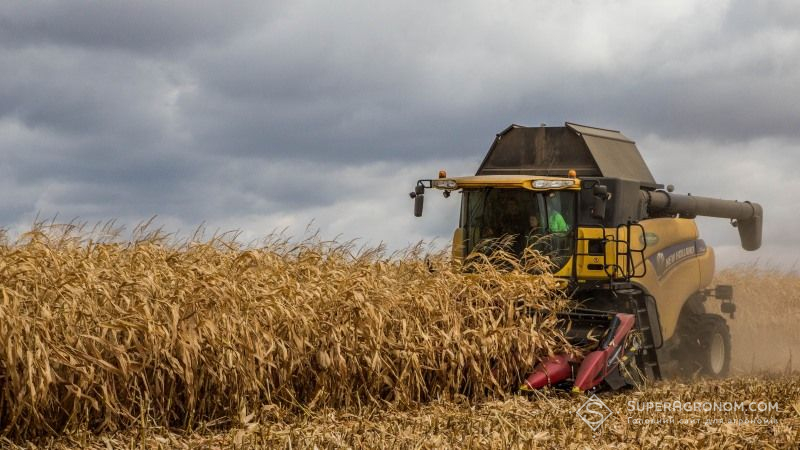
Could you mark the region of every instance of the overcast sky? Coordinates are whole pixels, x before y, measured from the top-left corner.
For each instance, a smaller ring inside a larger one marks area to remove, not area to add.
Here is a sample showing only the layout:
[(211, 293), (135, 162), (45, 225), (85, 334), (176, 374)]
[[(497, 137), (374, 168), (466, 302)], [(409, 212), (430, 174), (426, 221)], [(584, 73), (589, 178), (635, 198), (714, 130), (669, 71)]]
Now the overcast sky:
[(191, 1), (81, 2), (45, 1), (3, 2), (0, 11), (0, 225), (11, 230), (25, 229), (38, 216), (93, 221), (115, 218), (129, 226), (154, 215), (167, 229), (189, 233), (204, 221), (210, 229), (240, 229), (248, 239), (287, 227), (289, 234), (302, 234), (309, 222), (327, 237), (360, 238), (369, 245), (383, 241), (394, 249), (422, 239), (448, 243), (457, 219), (457, 198), (428, 197), (424, 218), (414, 219), (408, 194), (417, 178), (432, 177), (443, 167), (451, 174), (473, 174), (496, 133), (511, 123), (562, 125), (565, 120), (619, 130), (635, 140), (658, 182), (675, 184), (678, 192), (760, 202), (766, 211), (764, 248), (752, 254), (739, 249), (737, 233), (723, 220), (700, 220), (703, 237), (717, 247), (721, 263), (754, 261), (794, 264), (800, 257), (800, 199), (800, 1), (717, 1), (375, 2), (209, 2)]

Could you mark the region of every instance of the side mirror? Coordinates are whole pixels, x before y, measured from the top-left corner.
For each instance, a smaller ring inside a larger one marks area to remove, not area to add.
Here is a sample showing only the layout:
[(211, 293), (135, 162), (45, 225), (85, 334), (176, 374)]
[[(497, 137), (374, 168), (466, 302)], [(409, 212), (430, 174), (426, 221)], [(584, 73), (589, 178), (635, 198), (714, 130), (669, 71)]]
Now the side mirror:
[(607, 201), (609, 197), (607, 186), (598, 184), (593, 186), (593, 193), (594, 201), (592, 211), (592, 217), (596, 218), (601, 220), (605, 218), (606, 208)]
[(424, 186), (420, 184), (416, 185), (413, 193), (409, 193), (410, 197), (414, 199), (414, 215), (417, 217), (421, 217), (422, 215), (424, 200)]
[(714, 292), (714, 297), (720, 300), (733, 300), (733, 285), (716, 285)]

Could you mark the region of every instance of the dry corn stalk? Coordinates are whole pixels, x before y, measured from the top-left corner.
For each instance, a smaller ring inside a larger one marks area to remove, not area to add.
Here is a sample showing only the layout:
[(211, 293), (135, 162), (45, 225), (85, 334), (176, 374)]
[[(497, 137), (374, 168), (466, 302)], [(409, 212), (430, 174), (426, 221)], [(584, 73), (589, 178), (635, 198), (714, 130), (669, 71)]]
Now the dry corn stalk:
[(248, 405), (271, 404), (298, 409), (392, 403), (399, 406), (460, 395), (476, 398), (512, 388), (540, 356), (563, 350), (567, 345), (552, 316), (528, 313), (546, 307), (554, 311), (567, 306), (545, 268), (546, 260), (531, 253), (522, 265), (499, 252), (490, 257), (474, 256), (466, 273), (448, 262), (442, 254), (425, 256), (420, 246), (387, 257), (380, 248), (356, 248), (353, 243), (326, 242), (313, 238), (297, 244), (276, 236), (245, 248), (229, 236), (175, 242), (167, 235), (141, 227), (129, 241), (118, 240), (112, 226), (93, 231), (72, 225), (38, 225), (17, 241), (0, 244), (0, 387), (0, 433), (14, 437), (50, 434), (86, 427), (95, 430), (114, 430), (137, 424), (192, 428), (203, 421), (238, 421)]

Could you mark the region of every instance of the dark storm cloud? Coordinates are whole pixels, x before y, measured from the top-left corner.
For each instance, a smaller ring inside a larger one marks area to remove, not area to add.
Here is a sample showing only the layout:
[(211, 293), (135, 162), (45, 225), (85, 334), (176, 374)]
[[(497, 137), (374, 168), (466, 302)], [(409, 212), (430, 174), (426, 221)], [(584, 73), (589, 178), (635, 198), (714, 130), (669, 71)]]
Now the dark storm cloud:
[[(221, 149), (233, 156), (258, 157), (284, 161), (290, 159), (325, 162), (332, 165), (347, 164), (373, 160), (402, 160), (412, 158), (438, 158), (463, 154), (464, 148), (474, 151), (485, 151), (498, 127), (489, 125), (477, 126), (474, 119), (459, 121), (457, 117), (449, 117), (423, 112), (382, 110), (379, 106), (367, 105), (350, 107), (348, 98), (342, 98), (340, 103), (333, 99), (323, 104), (318, 101), (289, 106), (273, 103), (250, 105), (217, 103), (213, 111), (197, 105), (209, 103), (207, 98), (188, 101), (182, 105), (186, 113), (194, 116), (192, 133), (208, 152), (217, 152)], [(483, 133), (476, 133), (470, 124), (476, 125)]]
[(800, 106), (797, 82), (800, 78), (800, 61), (794, 56), (800, 48), (800, 4), (787, 1), (734, 1), (718, 18), (718, 24), (709, 18), (705, 27), (682, 33), (680, 29), (666, 28), (657, 37), (662, 41), (649, 48), (650, 52), (634, 66), (619, 71), (616, 78), (604, 78), (600, 88), (607, 94), (587, 106), (595, 117), (607, 117), (646, 133), (657, 133), (665, 137), (711, 139), (726, 143), (769, 136), (800, 138)]
[(116, 49), (131, 51), (145, 55), (158, 54), (179, 48), (217, 42), (263, 20), (262, 14), (267, 11), (268, 2), (160, 1), (147, 1), (128, 2), (79, 1), (75, 2), (41, 1), (6, 2), (0, 10), (0, 46), (13, 47), (28, 47), (42, 45), (71, 46), (81, 48)]
[[(788, 180), (800, 146), (800, 59), (799, 8), (792, 2), (631, 2), (515, 3), (487, 6), (481, 2), (376, 4), (360, 2), (192, 2), (22, 2), (0, 6), (0, 147), (2, 187), (9, 194), (1, 204), (0, 221), (13, 224), (38, 213), (91, 218), (146, 218), (155, 213), (187, 229), (203, 221), (261, 231), (283, 226), (304, 226), (312, 219), (331, 232), (401, 243), (423, 237), (449, 237), (457, 200), (433, 199), (424, 219), (414, 221), (409, 215), (407, 192), (416, 177), (429, 177), (442, 167), (470, 174), (497, 133), (510, 123), (559, 125), (566, 120), (619, 129), (638, 141), (657, 178), (704, 194), (796, 204), (796, 200), (730, 180), (757, 172)], [(735, 235), (720, 229), (720, 244), (735, 244)], [(758, 159), (755, 172), (734, 163)], [(769, 238), (787, 231), (770, 223)], [(689, 171), (686, 162), (702, 154)], [(789, 220), (778, 213), (774, 224)]]
[[(758, 32), (738, 33), (736, 23), (740, 16), (768, 17), (773, 4), (736, 4), (712, 17), (682, 17), (657, 28), (639, 30), (651, 34), (643, 44), (625, 41), (624, 32), (605, 48), (590, 40), (590, 32), (576, 27), (581, 20), (565, 17), (564, 30), (539, 22), (531, 27), (505, 10), (487, 12), (488, 19), (470, 16), (460, 23), (443, 17), (451, 10), (446, 6), (427, 16), (391, 15), (368, 20), (373, 11), (348, 8), (346, 2), (342, 8), (291, 8), (282, 18), (245, 40), (195, 55), (189, 60), (198, 88), (181, 98), (182, 114), (192, 117), (192, 132), (213, 151), (222, 147), (238, 155), (348, 162), (379, 159), (450, 157), (486, 149), (493, 134), (512, 122), (557, 124), (570, 120), (626, 129), (629, 134), (656, 134), (681, 138), (711, 138), (723, 142), (777, 135), (799, 138), (800, 103), (794, 99), (800, 64), (792, 55), (800, 49), (796, 33), (782, 31), (785, 23), (765, 20)], [(605, 15), (595, 18), (613, 37), (615, 21)], [(546, 49), (537, 39), (564, 40), (560, 50)], [(587, 53), (608, 54), (603, 60), (582, 59), (580, 47)], [(509, 27), (485, 28), (492, 21), (512, 21)], [(688, 33), (680, 28), (695, 20)], [(483, 31), (482, 40), (471, 35)]]
[(164, 138), (170, 119), (170, 95), (175, 88), (169, 72), (150, 62), (116, 54), (96, 53), (72, 49), (64, 50), (45, 47), (14, 50), (0, 49), (4, 67), (8, 68), (0, 77), (0, 118), (19, 121), (30, 129), (43, 129), (61, 134), (66, 140), (64, 145), (71, 146), (72, 140), (79, 141), (113, 138), (135, 147), (144, 142)]

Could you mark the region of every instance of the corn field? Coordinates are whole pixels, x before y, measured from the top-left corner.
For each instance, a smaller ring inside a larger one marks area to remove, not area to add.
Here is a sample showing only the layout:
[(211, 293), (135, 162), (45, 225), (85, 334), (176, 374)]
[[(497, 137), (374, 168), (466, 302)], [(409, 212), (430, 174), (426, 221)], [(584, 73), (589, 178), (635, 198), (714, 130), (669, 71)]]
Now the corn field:
[(388, 256), (379, 248), (359, 248), (353, 243), (326, 242), (313, 237), (296, 244), (276, 236), (245, 248), (229, 235), (175, 242), (170, 236), (141, 226), (129, 240), (119, 240), (111, 225), (90, 231), (78, 225), (39, 225), (15, 241), (0, 245), (0, 342), (4, 346), (0, 352), (0, 434), (14, 438), (54, 435), (85, 428), (97, 432), (118, 430), (141, 424), (189, 430), (210, 422), (220, 425), (237, 420), (240, 411), (260, 404), (305, 410), (381, 405), (403, 406), (459, 396), (475, 399), (507, 393), (538, 357), (565, 350), (567, 344), (552, 314), (528, 314), (529, 309), (559, 309), (568, 305), (555, 290), (551, 275), (528, 276), (522, 270), (544, 269), (545, 260), (530, 257), (524, 269), (511, 259), (502, 274), (488, 258), (473, 260), (468, 274), (450, 266), (443, 254), (424, 257), (421, 246)]
[[(0, 232), (0, 446), (23, 448), (570, 448), (796, 448), (800, 437), (800, 378), (792, 365), (793, 350), (800, 347), (797, 332), (800, 278), (795, 274), (741, 266), (721, 272), (718, 282), (734, 284), (739, 311), (731, 323), (736, 378), (719, 381), (661, 381), (642, 390), (600, 395), (612, 413), (599, 432), (594, 432), (575, 415), (586, 398), (552, 390), (526, 397), (511, 394), (538, 358), (570, 349), (552, 313), (570, 307), (547, 269), (547, 260), (530, 253), (521, 263), (500, 252), (471, 258), (465, 267), (452, 265), (447, 255), (418, 246), (397, 253), (312, 237), (297, 243), (276, 235), (244, 246), (231, 234), (180, 240), (144, 224), (123, 239), (113, 224), (92, 228), (76, 225), (38, 224), (13, 242)], [(637, 423), (659, 415), (628, 410), (630, 402), (681, 401), (778, 401), (780, 410), (767, 414), (702, 412), (673, 414), (673, 423)], [(721, 418), (745, 423), (715, 422)]]
[[(297, 413), (271, 404), (253, 410), (243, 410), (235, 423), (224, 429), (212, 430), (201, 428), (190, 433), (153, 426), (99, 435), (85, 431), (44, 439), (18, 446), (6, 439), (6, 446), (19, 448), (88, 449), (248, 449), (255, 448), (318, 449), (322, 448), (347, 449), (397, 448), (404, 449), (651, 449), (796, 449), (800, 436), (800, 377), (762, 375), (716, 381), (697, 381), (692, 383), (662, 382), (642, 392), (607, 393), (599, 395), (613, 413), (595, 433), (575, 413), (587, 398), (554, 391), (530, 397), (520, 396), (471, 404), (466, 401), (432, 401), (410, 409), (387, 406), (365, 406), (360, 409), (339, 409), (321, 408), (313, 412)], [(676, 400), (705, 402), (759, 400), (778, 401), (780, 411), (764, 413), (739, 412), (731, 413), (705, 412), (663, 413), (629, 410), (629, 401), (645, 405), (649, 402), (672, 402)], [(660, 419), (662, 423), (645, 423)]]

